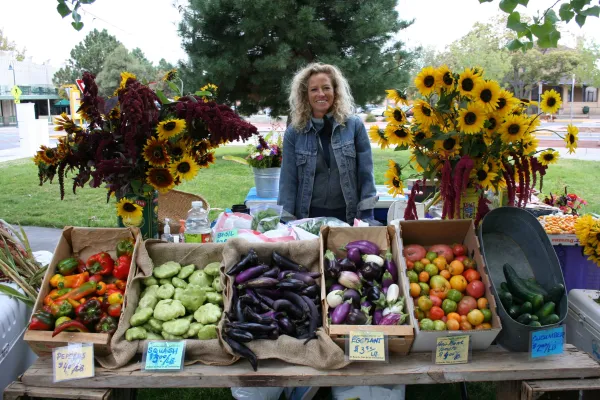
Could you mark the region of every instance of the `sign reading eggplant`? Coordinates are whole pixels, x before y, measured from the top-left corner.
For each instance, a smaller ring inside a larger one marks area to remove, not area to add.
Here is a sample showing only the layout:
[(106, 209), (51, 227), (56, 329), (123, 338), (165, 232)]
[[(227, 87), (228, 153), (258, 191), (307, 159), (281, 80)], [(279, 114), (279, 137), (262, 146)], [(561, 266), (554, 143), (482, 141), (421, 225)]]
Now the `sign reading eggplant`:
[(348, 359), (351, 361), (386, 361), (387, 351), (387, 343), (383, 332), (351, 331), (348, 340)]

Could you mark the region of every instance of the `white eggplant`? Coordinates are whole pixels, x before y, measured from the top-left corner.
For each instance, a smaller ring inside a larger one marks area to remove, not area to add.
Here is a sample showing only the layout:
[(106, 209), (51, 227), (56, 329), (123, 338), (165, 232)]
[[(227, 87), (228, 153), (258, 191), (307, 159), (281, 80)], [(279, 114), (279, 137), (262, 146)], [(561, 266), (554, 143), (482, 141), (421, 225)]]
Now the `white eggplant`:
[(389, 306), (389, 304), (391, 304), (395, 303), (399, 296), (399, 286), (396, 284), (392, 284), (387, 288), (386, 300)]
[(367, 263), (370, 262), (371, 262), (378, 265), (378, 266), (383, 267), (384, 261), (385, 260), (381, 257), (380, 256), (371, 254), (367, 254), (362, 256), (363, 262)]
[(334, 290), (329, 293), (326, 297), (327, 302), (329, 306), (329, 307), (334, 308), (341, 304), (343, 301), (343, 293), (345, 293), (341, 290)]

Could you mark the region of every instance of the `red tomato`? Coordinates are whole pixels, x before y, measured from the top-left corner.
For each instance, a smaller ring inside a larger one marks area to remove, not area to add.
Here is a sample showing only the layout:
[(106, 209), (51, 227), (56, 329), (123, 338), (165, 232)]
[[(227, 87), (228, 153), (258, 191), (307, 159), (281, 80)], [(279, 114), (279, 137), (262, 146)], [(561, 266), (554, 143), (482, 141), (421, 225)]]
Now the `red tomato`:
[(435, 306), (429, 310), (429, 318), (432, 320), (441, 320), (444, 316), (445, 315), (443, 310), (439, 307)]
[(456, 243), (452, 245), (452, 251), (455, 257), (456, 256), (462, 256), (466, 254), (466, 248), (465, 246), (461, 244)]
[(471, 282), (475, 280), (480, 280), (481, 278), (481, 276), (477, 270), (473, 269), (466, 269), (462, 274), (468, 282)]
[(481, 298), (485, 293), (485, 288), (484, 284), (480, 281), (478, 280), (474, 280), (467, 285), (466, 291), (468, 295), (473, 297), (477, 299)]
[(441, 307), (442, 303), (442, 299), (439, 297), (435, 295), (431, 295), (430, 293), (430, 298), (433, 303), (433, 306)]

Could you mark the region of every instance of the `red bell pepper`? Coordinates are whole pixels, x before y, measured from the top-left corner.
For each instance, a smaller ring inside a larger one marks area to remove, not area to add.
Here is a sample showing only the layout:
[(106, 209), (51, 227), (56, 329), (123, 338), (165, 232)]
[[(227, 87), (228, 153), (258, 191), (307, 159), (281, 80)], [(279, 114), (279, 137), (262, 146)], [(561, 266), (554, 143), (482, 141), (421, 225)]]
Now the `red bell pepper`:
[(114, 277), (115, 277), (119, 280), (123, 280), (127, 279), (129, 272), (131, 264), (132, 258), (130, 255), (121, 255), (118, 259), (114, 269), (112, 273)]
[(98, 300), (94, 299), (88, 299), (85, 303), (76, 308), (77, 315), (77, 319), (87, 325), (94, 323), (100, 320), (102, 315), (101, 304)]
[(111, 275), (114, 267), (114, 261), (108, 253), (104, 252), (100, 252), (89, 257), (86, 263), (86, 270), (91, 274)]
[(50, 313), (46, 311), (41, 310), (32, 315), (30, 326), (29, 324), (29, 329), (34, 330), (49, 330), (53, 328), (54, 322), (54, 317)]
[(117, 243), (116, 249), (117, 257), (124, 255), (132, 256), (135, 244), (135, 240), (132, 238), (129, 238), (121, 240)]
[(75, 320), (70, 320), (65, 322), (64, 322), (57, 326), (55, 328), (53, 332), (52, 337), (53, 337), (66, 330), (71, 331), (85, 332), (89, 332), (88, 328), (83, 324), (79, 321)]
[(108, 307), (107, 311), (109, 316), (117, 318), (119, 318), (120, 315), (122, 310), (122, 304), (118, 303), (114, 304), (110, 304)]
[(111, 316), (105, 315), (100, 320), (97, 324), (94, 330), (98, 333), (104, 333), (111, 334), (115, 332), (117, 328), (117, 320)]

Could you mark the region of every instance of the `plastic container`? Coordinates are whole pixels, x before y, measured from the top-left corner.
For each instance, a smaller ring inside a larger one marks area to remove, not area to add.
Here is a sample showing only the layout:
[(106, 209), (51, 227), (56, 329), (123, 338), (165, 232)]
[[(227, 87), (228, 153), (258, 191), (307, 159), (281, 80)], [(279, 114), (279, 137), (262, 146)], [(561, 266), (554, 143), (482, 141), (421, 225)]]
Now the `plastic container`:
[(212, 242), (212, 232), (208, 218), (208, 210), (203, 207), (203, 201), (192, 201), (192, 209), (189, 210), (187, 218), (185, 222), (185, 230), (184, 235), (185, 239), (185, 243), (205, 243)]
[[(492, 286), (503, 328), (497, 338), (497, 342), (504, 347), (512, 351), (525, 352), (529, 350), (530, 332), (536, 329), (519, 323), (511, 318), (499, 299), (497, 291), (501, 283), (506, 281), (503, 271), (503, 264), (509, 263), (521, 278), (529, 278), (533, 277), (547, 290), (557, 284), (564, 284), (564, 280), (558, 259), (547, 235), (540, 223), (532, 214), (522, 209), (514, 207), (502, 207), (491, 211), (484, 218), (480, 228), (479, 235), (482, 254), (491, 280)], [(543, 326), (544, 329), (560, 325), (566, 317), (568, 306), (567, 296), (565, 295), (558, 306), (560, 321), (556, 324)]]
[(574, 345), (579, 349), (588, 353), (595, 359), (600, 362), (600, 305), (593, 300), (600, 297), (600, 291), (596, 290), (588, 290), (574, 289), (569, 292), (569, 307), (566, 322), (566, 338), (567, 342)]
[(582, 247), (578, 246), (567, 246), (559, 245), (554, 247), (562, 269), (567, 291), (574, 289), (596, 289), (600, 288), (600, 268), (595, 265), (592, 261), (588, 260), (586, 256), (582, 254)]

